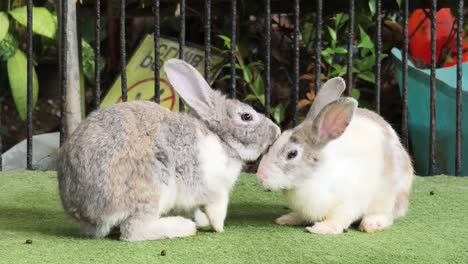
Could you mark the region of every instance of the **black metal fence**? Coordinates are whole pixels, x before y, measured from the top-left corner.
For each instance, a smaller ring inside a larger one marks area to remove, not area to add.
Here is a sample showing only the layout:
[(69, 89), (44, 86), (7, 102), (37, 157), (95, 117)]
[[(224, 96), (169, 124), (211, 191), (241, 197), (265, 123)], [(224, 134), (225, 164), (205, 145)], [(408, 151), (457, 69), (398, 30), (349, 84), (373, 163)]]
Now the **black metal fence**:
[[(436, 150), (435, 146), (436, 138), (436, 69), (436, 20), (437, 0), (428, 0), (430, 10), (431, 30), (431, 63), (430, 94), (430, 134), (428, 159), (429, 165), (428, 175), (436, 174)], [(458, 3), (457, 12), (458, 29), (456, 37), (457, 41), (457, 58), (456, 111), (456, 133), (452, 136), (456, 137), (455, 156), (455, 174), (460, 176), (462, 167), (462, 42), (464, 0), (453, 0)], [(27, 0), (27, 7), (27, 125), (27, 169), (33, 169), (32, 162), (33, 147), (32, 142), (33, 131), (32, 108), (32, 67), (33, 63), (32, 12), (32, 0)], [(402, 79), (402, 124), (401, 135), (404, 145), (408, 146), (408, 43), (408, 21), (410, 0), (401, 0), (403, 20)], [(265, 112), (269, 112), (271, 102), (270, 98), (271, 94), (271, 0), (264, 0), (264, 6), (266, 31), (264, 40), (265, 54), (264, 60), (265, 100)], [(382, 70), (381, 66), (382, 50), (382, 0), (376, 0), (375, 19), (376, 44), (375, 93), (375, 111), (380, 113), (381, 97), (381, 80)], [(66, 89), (68, 82), (64, 67), (67, 63), (67, 57), (65, 52), (68, 48), (67, 41), (67, 30), (60, 30), (61, 50), (61, 102), (60, 143), (66, 138), (64, 126), (67, 117), (65, 109), (66, 99)], [(293, 7), (294, 40), (293, 45), (294, 74), (293, 87), (293, 101), (298, 102), (299, 84), (299, 67), (300, 51), (299, 46), (300, 0), (294, 0)], [(155, 94), (154, 100), (159, 103), (160, 87), (160, 30), (160, 0), (153, 0), (152, 10), (154, 18), (155, 83), (154, 90)], [(126, 11), (126, 0), (120, 0), (120, 65), (122, 101), (127, 101), (126, 51), (125, 46), (126, 38), (125, 31)], [(352, 80), (355, 14), (355, 0), (342, 1), (344, 5), (349, 5), (349, 39), (347, 47), (347, 95), (352, 94)], [(320, 86), (322, 39), (321, 35), (322, 23), (323, 0), (316, 0), (315, 69), (316, 90)], [(210, 79), (211, 29), (211, 0), (204, 0), (204, 32), (205, 61), (204, 74), (205, 78)], [(184, 59), (184, 51), (186, 31), (186, 0), (179, 0), (180, 14), (179, 58)], [(101, 84), (99, 72), (99, 56), (101, 52), (99, 41), (95, 43), (95, 96), (94, 107), (98, 109), (100, 102)], [(231, 45), (230, 56), (230, 97), (236, 97), (236, 54), (235, 45)], [(231, 30), (230, 35), (232, 43), (236, 43), (238, 5), (237, 0), (230, 0)], [(100, 39), (101, 29), (101, 0), (95, 0), (95, 40)], [(61, 29), (67, 28), (67, 4), (62, 1), (62, 7), (59, 24)], [(298, 123), (298, 106), (294, 103), (293, 125)], [(183, 101), (179, 103), (180, 110), (184, 109)], [(0, 154), (0, 170), (2, 160)]]

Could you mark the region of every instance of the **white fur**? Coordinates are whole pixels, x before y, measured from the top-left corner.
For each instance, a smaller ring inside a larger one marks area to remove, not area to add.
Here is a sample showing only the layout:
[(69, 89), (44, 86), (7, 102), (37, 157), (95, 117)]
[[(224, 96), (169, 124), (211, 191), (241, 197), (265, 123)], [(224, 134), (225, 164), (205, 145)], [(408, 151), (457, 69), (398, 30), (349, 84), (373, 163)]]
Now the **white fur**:
[(201, 208), (197, 208), (194, 213), (193, 217), (197, 227), (204, 228), (204, 227), (208, 227), (210, 224), (209, 220), (207, 216), (204, 212), (199, 209)]
[(238, 153), (240, 157), (244, 160), (251, 161), (255, 161), (261, 154), (261, 152), (257, 146), (252, 145), (248, 145), (246, 146), (240, 143), (235, 142), (231, 142), (230, 144), (232, 148), (234, 148)]
[(217, 190), (222, 189), (226, 191), (230, 190), (236, 181), (240, 173), (242, 166), (242, 162), (236, 159), (230, 158), (224, 149), (218, 136), (211, 134), (201, 138), (198, 144), (199, 154), (199, 160), (208, 189), (213, 190)]
[(218, 232), (223, 232), (224, 228), (224, 222), (227, 212), (230, 191), (235, 183), (240, 173), (242, 166), (242, 162), (236, 159), (229, 157), (222, 145), (220, 139), (215, 135), (208, 135), (203, 137), (202, 137), (198, 145), (199, 147), (199, 156), (200, 166), (204, 174), (205, 184), (207, 189), (213, 192), (213, 200), (206, 205), (206, 214), (213, 228)]
[(194, 222), (188, 219), (178, 216), (173, 217), (167, 217), (156, 219), (146, 217), (139, 219), (131, 219), (132, 223), (130, 224), (124, 223), (121, 227), (122, 231), (121, 240), (132, 241), (157, 240), (162, 239), (170, 239), (178, 237), (184, 237), (196, 235), (196, 227)]
[[(313, 222), (323, 220), (331, 209), (346, 201), (352, 205), (343, 208), (355, 220), (363, 215), (375, 193), (379, 188), (379, 178), (382, 174), (383, 166), (382, 146), (383, 134), (380, 127), (368, 119), (357, 116), (356, 115), (343, 135), (330, 143), (323, 149), (323, 156), (317, 169), (314, 174), (293, 190), (284, 192), (288, 201), (293, 210), (298, 212), (305, 220)], [(365, 160), (365, 165), (361, 163)]]
[[(200, 193), (193, 193), (193, 191), (187, 190), (171, 178), (166, 187), (162, 191), (160, 200), (161, 208), (160, 210), (161, 214), (166, 214), (173, 210), (177, 211), (194, 212), (193, 217), (198, 227), (204, 227), (210, 224), (217, 232), (222, 232), (227, 211), (229, 194), (237, 179), (242, 167), (242, 162), (236, 159), (230, 158), (216, 135), (212, 134), (205, 135), (199, 134), (198, 151), (198, 157), (200, 164), (201, 172), (204, 180), (203, 189)], [(198, 208), (205, 205), (205, 213)]]
[[(296, 171), (300, 176), (282, 170), (274, 163), (278, 158), (278, 153), (289, 141), (292, 131), (287, 131), (277, 140), (268, 153), (261, 161), (258, 174), (259, 179), (265, 187), (273, 189), (282, 189), (292, 212), (277, 219), (277, 224), (296, 225), (305, 222), (317, 224), (306, 229), (310, 232), (320, 234), (339, 234), (353, 222), (364, 217), (360, 228), (368, 233), (384, 229), (393, 223), (393, 210), (397, 193), (401, 191), (409, 191), (410, 182), (396, 183), (396, 179), (401, 178), (390, 175), (384, 175), (385, 162), (384, 157), (385, 145), (389, 142), (396, 142), (390, 145), (392, 151), (402, 155), (389, 155), (397, 160), (393, 161), (400, 170), (393, 173), (403, 173), (407, 175), (409, 171), (404, 171), (405, 165), (404, 149), (400, 145), (396, 133), (392, 131), (391, 138), (384, 138), (384, 128), (380, 124), (364, 116), (355, 114), (348, 127), (341, 136), (327, 144), (321, 151), (320, 160), (311, 171)], [(298, 158), (301, 154), (301, 149), (298, 150)], [(377, 214), (371, 210), (378, 210)], [(299, 164), (301, 159), (296, 159)], [(294, 165), (294, 160), (289, 164)]]

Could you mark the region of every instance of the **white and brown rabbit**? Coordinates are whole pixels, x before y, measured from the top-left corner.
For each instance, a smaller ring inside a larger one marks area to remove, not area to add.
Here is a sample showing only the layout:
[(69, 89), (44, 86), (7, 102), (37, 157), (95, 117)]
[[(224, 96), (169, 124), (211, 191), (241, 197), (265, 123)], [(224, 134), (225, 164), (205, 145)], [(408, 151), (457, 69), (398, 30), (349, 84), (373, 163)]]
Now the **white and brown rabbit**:
[(283, 225), (298, 225), (316, 223), (306, 229), (311, 233), (326, 234), (339, 234), (356, 220), (360, 220), (360, 230), (367, 232), (373, 232), (381, 230), (391, 225), (395, 218), (403, 216), (408, 208), (409, 196), (413, 178), (413, 167), (409, 156), (392, 127), (376, 113), (363, 109), (357, 108), (358, 102), (352, 98), (339, 98), (346, 87), (342, 78), (333, 78), (326, 82), (318, 94), (304, 122), (293, 129), (285, 131), (262, 158), (257, 174), (258, 181), (266, 188), (283, 191), (292, 212), (278, 218), (276, 222)]
[[(244, 161), (256, 160), (280, 134), (280, 129), (272, 121), (249, 106), (236, 100), (228, 99), (210, 87), (196, 69), (181, 60), (172, 59), (165, 62), (164, 69), (171, 84), (191, 108), (191, 113), (174, 113), (150, 101), (136, 101), (119, 104), (95, 111), (76, 129), (60, 150), (58, 173), (60, 197), (65, 211), (79, 221), (81, 229), (85, 234), (95, 237), (105, 237), (113, 227), (120, 227), (120, 239), (131, 241), (151, 240), (190, 236), (196, 234), (196, 226), (212, 226), (215, 231), (222, 232), (228, 205), (229, 193), (239, 175)], [(180, 216), (170, 216), (175, 211), (190, 215), (194, 221)]]

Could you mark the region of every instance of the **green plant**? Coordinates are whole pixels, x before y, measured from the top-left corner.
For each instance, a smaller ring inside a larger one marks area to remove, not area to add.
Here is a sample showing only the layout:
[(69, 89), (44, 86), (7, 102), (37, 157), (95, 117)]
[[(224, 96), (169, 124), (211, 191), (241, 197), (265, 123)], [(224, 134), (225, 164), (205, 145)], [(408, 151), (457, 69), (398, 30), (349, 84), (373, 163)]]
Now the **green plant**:
[[(8, 4), (5, 11), (0, 11), (0, 62), (6, 62), (7, 73), (11, 92), (18, 114), (22, 120), (26, 120), (27, 108), (27, 57), (24, 51), (19, 48), (27, 45), (24, 42), (25, 32), (27, 24), (27, 11), (26, 6), (21, 6), (10, 9), (10, 5)], [(51, 46), (55, 45), (57, 30), (57, 16), (47, 8), (43, 7), (32, 7), (33, 17), (32, 26), (35, 43), (39, 42), (44, 45), (47, 44)], [(91, 82), (94, 78), (94, 49), (82, 38), (82, 65), (84, 76)], [(38, 80), (35, 68), (37, 67), (38, 53), (33, 55), (33, 73), (32, 77), (33, 99), (33, 108), (37, 101), (39, 86)], [(100, 71), (104, 66), (104, 60), (100, 57), (101, 63)], [(36, 50), (38, 45), (35, 45)]]
[(334, 27), (327, 26), (328, 31), (330, 40), (328, 47), (324, 49), (321, 53), (322, 58), (329, 66), (326, 72), (326, 75), (323, 75), (322, 78), (329, 79), (330, 77), (341, 76), (345, 75), (347, 71), (347, 66), (340, 63), (335, 62), (337, 57), (344, 55), (348, 53), (347, 49), (341, 46), (338, 46), (337, 34), (340, 28), (346, 23), (348, 19), (348, 15), (341, 13), (337, 13), (333, 19), (334, 21)]
[[(26, 69), (27, 65), (27, 60), (26, 55), (23, 51), (19, 49), (19, 30), (24, 30), (24, 28), (19, 29), (9, 25), (14, 22), (24, 27), (27, 25), (26, 12), (26, 7), (22, 6), (5, 12), (0, 12), (0, 60), (6, 61), (8, 78), (12, 95), (19, 115), (22, 120), (26, 120), (27, 104), (27, 73)], [(55, 35), (57, 25), (56, 19), (46, 8), (38, 7), (33, 7), (33, 19), (32, 24), (34, 33), (43, 37), (53, 39)], [(38, 89), (38, 85), (37, 74), (33, 65), (32, 87), (33, 89), (33, 107), (37, 101)]]
[[(353, 73), (355, 73), (358, 78), (373, 84), (375, 84), (375, 75), (374, 69), (376, 60), (376, 56), (375, 52), (374, 43), (364, 29), (359, 25), (360, 36), (358, 46), (357, 46), (359, 51), (357, 56), (354, 61)], [(381, 59), (384, 59), (388, 54), (381, 54)]]
[[(329, 34), (330, 41), (329, 46), (323, 50), (321, 54), (324, 61), (327, 65), (326, 70), (326, 74), (322, 75), (322, 78), (328, 79), (332, 77), (341, 76), (345, 75), (347, 71), (347, 65), (343, 65), (343, 56), (347, 54), (348, 50), (343, 46), (338, 46), (338, 32), (345, 24), (348, 20), (348, 16), (342, 13), (338, 13), (333, 18), (334, 22), (334, 28), (327, 27)], [(357, 40), (357, 44), (353, 60), (353, 73), (358, 80), (367, 82), (375, 85), (375, 74), (374, 70), (376, 57), (375, 50), (375, 46), (372, 40), (360, 24), (359, 27), (359, 37)], [(359, 90), (353, 89), (356, 91), (353, 95), (357, 99), (359, 99)], [(381, 59), (385, 58), (387, 54), (382, 54)], [(337, 62), (340, 57), (342, 59)]]
[[(326, 80), (333, 77), (346, 75), (348, 70), (347, 63), (348, 48), (347, 45), (348, 40), (345, 32), (348, 28), (349, 18), (347, 14), (343, 13), (336, 13), (329, 20), (325, 20), (324, 30), (327, 34), (324, 37), (321, 54), (322, 60), (322, 73), (320, 77), (321, 80)], [(352, 90), (352, 96), (356, 99), (360, 100), (362, 91), (366, 90), (372, 92), (373, 90), (368, 88), (374, 86), (375, 82), (375, 66), (376, 56), (374, 43), (371, 38), (364, 29), (372, 27), (372, 20), (367, 17), (360, 17), (355, 21), (358, 21), (359, 34), (353, 49), (353, 66), (352, 70), (355, 87)], [(314, 19), (314, 15), (306, 16), (306, 21), (302, 32), (303, 47), (309, 49), (313, 48), (313, 34), (310, 30), (315, 30), (313, 26)], [(305, 99), (301, 100), (299, 108), (309, 105), (314, 99), (314, 85)], [(312, 81), (315, 80), (314, 75), (307, 73), (301, 76), (301, 79)], [(372, 0), (369, 3), (370, 10), (374, 13)], [(380, 59), (383, 59), (388, 55), (382, 54)]]
[[(236, 57), (237, 61), (235, 65), (236, 69), (239, 69), (242, 73), (242, 77), (236, 76), (237, 79), (242, 81), (249, 91), (243, 99), (245, 101), (256, 101), (260, 103), (264, 108), (265, 104), (265, 89), (263, 79), (261, 73), (264, 68), (263, 63), (259, 61), (254, 61), (247, 64), (244, 61), (241, 55), (240, 55), (238, 47), (236, 45)], [(282, 123), (284, 119), (285, 113), (285, 106), (281, 103), (270, 108), (270, 114), (274, 121), (278, 124)], [(231, 39), (224, 35), (217, 36), (222, 39), (226, 48), (230, 50), (231, 46)], [(226, 64), (225, 67), (231, 67), (231, 64)], [(230, 76), (225, 76), (224, 79), (230, 78)]]

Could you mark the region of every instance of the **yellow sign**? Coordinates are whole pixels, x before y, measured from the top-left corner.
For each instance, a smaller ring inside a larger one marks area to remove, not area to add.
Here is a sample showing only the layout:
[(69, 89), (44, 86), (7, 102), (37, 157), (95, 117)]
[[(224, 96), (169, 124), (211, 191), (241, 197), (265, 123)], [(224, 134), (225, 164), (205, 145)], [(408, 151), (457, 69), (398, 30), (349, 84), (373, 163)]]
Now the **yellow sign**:
[[(154, 97), (154, 80), (155, 60), (154, 43), (154, 39), (153, 35), (147, 35), (138, 48), (128, 63), (126, 68), (127, 78), (127, 95), (128, 101), (137, 100), (152, 100)], [(173, 111), (178, 111), (179, 99), (178, 95), (176, 94), (166, 78), (166, 75), (161, 66), (160, 75), (160, 99), (161, 105)], [(185, 61), (189, 63), (202, 73), (204, 72), (205, 54), (203, 48), (188, 43), (184, 48), (184, 55)], [(179, 47), (178, 42), (165, 38), (160, 38), (160, 65), (162, 66), (166, 60), (179, 57)], [(108, 106), (122, 101), (121, 84), (121, 78), (119, 76), (101, 103), (101, 107)], [(212, 49), (211, 60), (210, 79), (215, 80), (223, 65), (223, 58), (218, 50)]]

